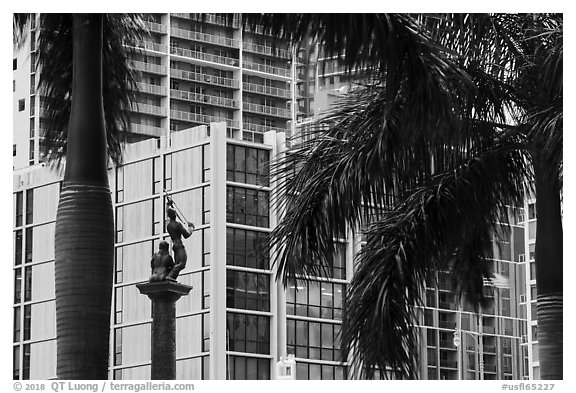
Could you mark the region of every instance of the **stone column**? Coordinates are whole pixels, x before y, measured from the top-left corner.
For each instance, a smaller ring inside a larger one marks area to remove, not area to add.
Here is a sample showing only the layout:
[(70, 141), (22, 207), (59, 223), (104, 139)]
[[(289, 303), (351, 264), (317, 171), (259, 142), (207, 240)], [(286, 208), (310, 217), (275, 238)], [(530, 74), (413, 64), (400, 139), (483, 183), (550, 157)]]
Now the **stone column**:
[(151, 380), (172, 380), (176, 379), (176, 301), (182, 296), (187, 296), (193, 287), (169, 280), (159, 282), (136, 284), (141, 294), (146, 295), (151, 299), (152, 303), (151, 351)]

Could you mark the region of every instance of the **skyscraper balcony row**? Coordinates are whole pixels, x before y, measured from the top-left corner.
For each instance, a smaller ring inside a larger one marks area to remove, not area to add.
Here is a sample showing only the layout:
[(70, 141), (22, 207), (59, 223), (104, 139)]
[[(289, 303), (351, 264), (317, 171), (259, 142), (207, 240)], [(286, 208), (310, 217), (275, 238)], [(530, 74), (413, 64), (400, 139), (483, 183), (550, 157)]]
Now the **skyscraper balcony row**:
[(173, 27), (171, 27), (170, 31), (172, 36), (210, 44), (218, 45), (238, 49), (240, 45), (238, 40), (211, 34), (207, 33), (191, 31)]

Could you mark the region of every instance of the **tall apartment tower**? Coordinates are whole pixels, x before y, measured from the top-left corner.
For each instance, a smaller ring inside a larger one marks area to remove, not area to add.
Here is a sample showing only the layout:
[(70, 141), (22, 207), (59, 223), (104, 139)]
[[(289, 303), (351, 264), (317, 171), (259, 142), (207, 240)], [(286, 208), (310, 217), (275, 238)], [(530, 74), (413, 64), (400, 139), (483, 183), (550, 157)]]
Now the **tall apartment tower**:
[[(177, 131), (199, 125), (222, 121), (227, 122), (227, 135), (261, 143), (267, 130), (291, 131), (293, 115), (294, 74), (292, 68), (292, 54), (287, 43), (259, 33), (262, 29), (242, 30), (242, 15), (176, 13), (172, 14), (145, 14), (146, 24), (150, 33), (142, 44), (141, 52), (132, 59), (133, 67), (141, 73), (137, 101), (131, 109), (132, 128), (128, 140), (132, 142), (165, 136), (171, 131)], [(38, 76), (35, 69), (36, 55), (37, 21), (33, 20), (26, 35), (26, 40), (20, 49), (14, 51), (13, 82), (15, 99), (14, 106), (14, 128), (13, 167), (17, 169), (43, 162), (46, 152), (42, 137), (42, 130), (47, 121), (43, 116), (44, 97), (37, 90)]]

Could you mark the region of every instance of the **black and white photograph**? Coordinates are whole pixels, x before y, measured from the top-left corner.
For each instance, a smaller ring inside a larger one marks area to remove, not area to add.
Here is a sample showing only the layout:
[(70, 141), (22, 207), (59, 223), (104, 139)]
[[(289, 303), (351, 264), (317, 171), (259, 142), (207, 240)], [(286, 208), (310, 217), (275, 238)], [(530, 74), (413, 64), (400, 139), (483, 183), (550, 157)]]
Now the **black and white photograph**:
[(137, 13), (12, 13), (13, 49), (12, 274), (6, 297), (12, 300), (12, 375), (14, 390), (90, 391), (93, 379), (98, 392), (134, 388), (129, 381), (141, 381), (140, 391), (203, 389), (193, 381), (284, 380), (378, 380), (380, 388), (400, 380), (499, 381), (496, 390), (551, 390), (564, 379), (563, 302), (563, 12), (544, 13), (545, 5), (536, 12), (450, 13), (320, 12)]

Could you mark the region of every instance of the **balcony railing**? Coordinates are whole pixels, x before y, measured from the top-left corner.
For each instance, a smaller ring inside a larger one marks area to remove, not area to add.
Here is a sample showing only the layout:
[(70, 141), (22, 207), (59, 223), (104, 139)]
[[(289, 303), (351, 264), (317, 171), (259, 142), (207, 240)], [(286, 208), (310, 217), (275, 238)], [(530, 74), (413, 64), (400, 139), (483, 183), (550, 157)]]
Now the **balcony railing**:
[(238, 59), (222, 56), (201, 52), (188, 50), (170, 46), (170, 53), (176, 55), (196, 59), (210, 62), (220, 64), (231, 66), (238, 67), (239, 63)]
[(163, 132), (163, 128), (153, 126), (134, 123), (132, 123), (130, 127), (130, 131), (135, 133), (148, 135), (156, 137), (158, 137), (162, 136)]
[(149, 50), (158, 52), (167, 53), (167, 46), (162, 44), (149, 41), (142, 41), (137, 44), (137, 47), (142, 48)]
[(205, 33), (197, 32), (171, 27), (171, 35), (181, 38), (202, 42), (218, 45), (234, 48), (239, 48), (239, 41), (229, 38)]
[(288, 50), (274, 47), (270, 46), (254, 44), (255, 43), (243, 42), (243, 49), (247, 51), (256, 53), (288, 59), (290, 58), (290, 53)]
[(279, 108), (268, 106), (244, 102), (243, 105), (243, 109), (250, 112), (259, 114), (263, 114), (273, 116), (285, 118), (291, 118), (291, 113), (287, 109)]
[(238, 108), (238, 105), (236, 101), (232, 99), (204, 94), (200, 94), (196, 93), (183, 91), (179, 90), (171, 89), (170, 92), (170, 97), (184, 100), (189, 101), (203, 103), (213, 105), (221, 106), (234, 109)]
[(161, 116), (166, 116), (167, 110), (166, 112), (166, 108), (163, 108), (155, 105), (139, 103), (132, 103), (131, 110), (135, 112), (143, 113), (152, 115)]
[(138, 70), (157, 74), (166, 75), (166, 67), (164, 66), (151, 63), (149, 63), (138, 61), (132, 61), (133, 67), (134, 68)]
[(290, 68), (284, 68), (276, 67), (248, 61), (243, 61), (243, 67), (247, 69), (280, 76), (289, 77), (291, 72)]
[(255, 131), (257, 132), (264, 133), (271, 130), (275, 130), (279, 132), (286, 132), (287, 130), (286, 128), (269, 126), (261, 125), (247, 122), (243, 122), (243, 129), (251, 131)]
[(164, 96), (166, 95), (166, 88), (163, 86), (158, 85), (154, 85), (142, 82), (138, 82), (137, 84), (139, 91), (139, 92)]
[(170, 117), (177, 120), (193, 122), (203, 124), (207, 124), (213, 122), (226, 122), (228, 127), (235, 128), (239, 128), (238, 126), (239, 122), (232, 120), (209, 115), (198, 114), (176, 110), (170, 110)]
[(455, 329), (455, 322), (449, 321), (438, 321), (439, 327), (447, 329)]
[(283, 98), (290, 98), (290, 91), (286, 89), (283, 89), (272, 87), (262, 85), (253, 83), (243, 82), (243, 86), (244, 90), (255, 93), (263, 94)]
[(213, 14), (211, 14), (187, 13), (189, 14), (171, 14), (173, 15), (188, 19), (192, 19), (192, 20), (215, 24), (222, 26), (227, 26), (236, 28), (239, 27), (239, 21), (237, 16), (235, 15), (231, 21), (221, 16)]
[(162, 24), (150, 21), (145, 21), (144, 23), (146, 27), (147, 28), (151, 31), (163, 34), (167, 34), (167, 26), (166, 26)]
[(457, 361), (453, 360), (450, 360), (440, 359), (440, 367), (458, 369), (458, 365)]
[(190, 72), (185, 70), (171, 69), (170, 72), (171, 77), (192, 81), (199, 82), (225, 87), (235, 88), (239, 88), (239, 82), (236, 80), (228, 78), (220, 77), (203, 73)]

